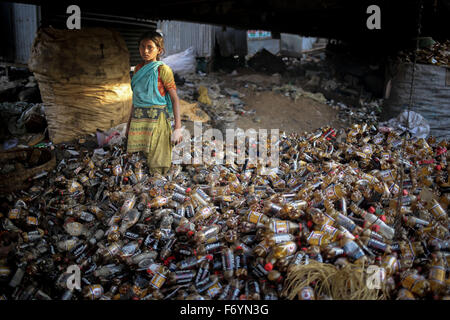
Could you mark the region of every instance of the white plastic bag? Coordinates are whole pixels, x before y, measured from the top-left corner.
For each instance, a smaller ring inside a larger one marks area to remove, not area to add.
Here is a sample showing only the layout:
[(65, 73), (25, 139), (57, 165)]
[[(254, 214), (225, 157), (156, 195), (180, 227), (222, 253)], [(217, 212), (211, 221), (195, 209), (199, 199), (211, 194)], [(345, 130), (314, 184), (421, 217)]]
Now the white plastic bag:
[(194, 49), (195, 48), (191, 47), (186, 50), (180, 53), (174, 54), (162, 59), (163, 62), (170, 66), (173, 72), (182, 75), (190, 74), (195, 72), (196, 68), (196, 61), (195, 56)]
[(99, 147), (102, 147), (108, 145), (113, 146), (122, 144), (123, 140), (124, 138), (125, 140), (126, 129), (127, 123), (123, 123), (119, 125), (108, 130), (108, 131), (104, 132), (98, 129), (97, 130), (96, 134)]
[[(408, 130), (412, 136), (418, 139), (422, 138), (426, 139), (430, 132), (430, 126), (423, 117), (419, 114), (415, 112), (411, 111), (404, 111), (396, 117), (391, 119), (386, 122), (380, 124), (380, 126), (385, 126), (390, 127), (399, 132), (400, 134)], [(407, 117), (409, 112), (409, 118)]]

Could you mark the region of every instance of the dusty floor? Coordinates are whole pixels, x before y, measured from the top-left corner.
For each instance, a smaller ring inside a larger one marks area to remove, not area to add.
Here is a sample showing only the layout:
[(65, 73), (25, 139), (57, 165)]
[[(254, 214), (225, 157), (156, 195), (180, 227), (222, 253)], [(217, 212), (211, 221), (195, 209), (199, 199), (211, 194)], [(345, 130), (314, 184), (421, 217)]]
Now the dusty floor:
[(336, 129), (345, 127), (347, 124), (337, 118), (338, 111), (330, 106), (305, 97), (301, 97), (295, 101), (291, 98), (287, 97), (280, 93), (266, 90), (262, 91), (256, 91), (250, 88), (246, 88), (244, 84), (253, 83), (263, 87), (280, 85), (286, 82), (281, 78), (268, 75), (244, 72), (240, 70), (243, 75), (234, 77), (229, 75), (223, 77), (225, 85), (246, 95), (242, 99), (246, 105), (246, 110), (250, 110), (254, 109), (256, 113), (252, 115), (246, 115), (240, 116), (236, 122), (237, 127), (244, 129), (252, 128), (256, 129), (278, 129), (286, 131), (288, 133), (294, 132), (313, 131), (320, 127), (330, 125)]

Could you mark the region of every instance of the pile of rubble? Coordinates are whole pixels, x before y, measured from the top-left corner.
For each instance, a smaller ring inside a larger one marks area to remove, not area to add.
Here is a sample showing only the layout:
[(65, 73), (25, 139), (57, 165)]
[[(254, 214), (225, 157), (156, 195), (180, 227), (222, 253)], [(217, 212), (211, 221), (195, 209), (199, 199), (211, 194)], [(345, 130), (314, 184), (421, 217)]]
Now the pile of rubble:
[(417, 63), (425, 64), (429, 64), (439, 66), (450, 66), (450, 39), (442, 43), (435, 42), (429, 46), (421, 48), (415, 52), (414, 51), (402, 52), (399, 53), (399, 58), (401, 61), (413, 63), (414, 59), (414, 55), (416, 54), (416, 59)]

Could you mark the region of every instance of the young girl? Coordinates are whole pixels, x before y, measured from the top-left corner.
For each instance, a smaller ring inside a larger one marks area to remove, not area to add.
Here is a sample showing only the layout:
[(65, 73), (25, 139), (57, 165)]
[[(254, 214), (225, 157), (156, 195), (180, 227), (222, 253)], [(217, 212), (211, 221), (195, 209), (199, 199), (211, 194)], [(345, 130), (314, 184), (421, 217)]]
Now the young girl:
[[(177, 94), (172, 70), (169, 66), (160, 61), (160, 57), (164, 52), (164, 44), (162, 36), (158, 32), (151, 31), (143, 34), (139, 41), (139, 49), (143, 62), (136, 66), (131, 82), (133, 93), (133, 104), (127, 128), (127, 153), (143, 151), (146, 156), (151, 173), (159, 173), (165, 175), (171, 166), (172, 156), (172, 142), (177, 145), (181, 140), (181, 123), (179, 109), (179, 100)], [(175, 122), (173, 135), (170, 120), (174, 117)]]

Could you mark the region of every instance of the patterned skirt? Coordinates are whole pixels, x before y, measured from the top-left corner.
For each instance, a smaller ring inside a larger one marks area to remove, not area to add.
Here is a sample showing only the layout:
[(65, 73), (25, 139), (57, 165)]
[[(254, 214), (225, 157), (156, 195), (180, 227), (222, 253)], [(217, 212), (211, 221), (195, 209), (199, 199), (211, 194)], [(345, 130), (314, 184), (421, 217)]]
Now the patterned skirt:
[(151, 172), (157, 172), (161, 174), (166, 174), (171, 165), (172, 159), (171, 128), (170, 119), (165, 106), (136, 107), (135, 105), (133, 112), (128, 135), (127, 152), (131, 153), (143, 151), (147, 158), (147, 162)]

